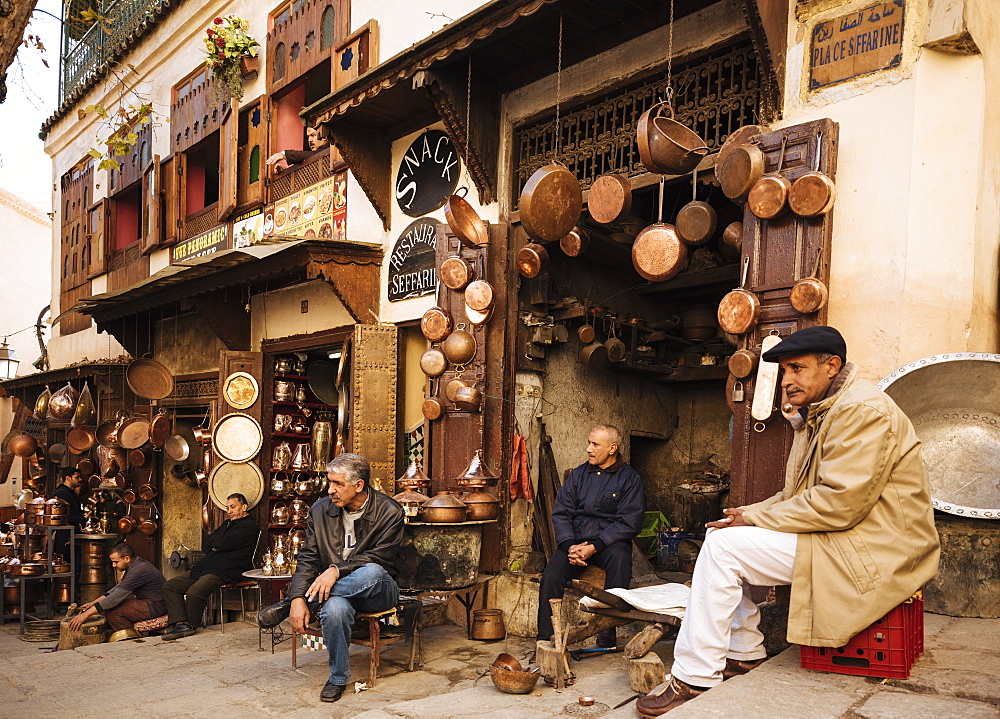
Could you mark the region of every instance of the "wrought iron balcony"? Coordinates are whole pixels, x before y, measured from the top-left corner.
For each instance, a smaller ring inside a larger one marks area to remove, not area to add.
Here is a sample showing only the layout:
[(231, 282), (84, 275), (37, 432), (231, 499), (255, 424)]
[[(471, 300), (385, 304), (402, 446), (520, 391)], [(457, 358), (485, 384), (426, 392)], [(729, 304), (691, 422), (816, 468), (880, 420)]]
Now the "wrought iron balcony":
[(79, 8), (77, 3), (66, 3), (66, 28), (60, 87), (60, 99), (65, 100), (73, 97), (75, 92), (83, 90), (108, 73), (112, 63), (123, 57), (145, 36), (154, 28), (159, 20), (183, 0), (105, 0), (91, 5), (101, 18), (87, 27), (76, 12)]

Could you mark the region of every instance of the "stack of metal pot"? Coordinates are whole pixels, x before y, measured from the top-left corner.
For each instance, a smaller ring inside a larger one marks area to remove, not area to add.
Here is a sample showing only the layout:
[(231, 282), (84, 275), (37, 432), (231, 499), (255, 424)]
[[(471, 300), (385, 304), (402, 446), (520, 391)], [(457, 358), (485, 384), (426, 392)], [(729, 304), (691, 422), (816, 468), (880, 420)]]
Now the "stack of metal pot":
[(457, 496), (468, 508), (466, 521), (495, 520), (499, 513), (499, 499), (485, 490), (486, 486), (497, 483), (498, 477), (482, 460), (481, 452), (477, 450), (463, 474), (455, 480), (457, 484), (468, 489)]

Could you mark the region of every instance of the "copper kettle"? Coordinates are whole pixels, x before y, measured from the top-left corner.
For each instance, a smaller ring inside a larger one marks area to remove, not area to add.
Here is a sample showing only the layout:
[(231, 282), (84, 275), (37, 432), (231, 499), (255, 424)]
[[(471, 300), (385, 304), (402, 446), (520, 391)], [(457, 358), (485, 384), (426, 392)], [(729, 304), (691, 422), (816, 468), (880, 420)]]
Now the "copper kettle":
[(272, 523), (280, 525), (288, 524), (290, 519), (290, 513), (288, 507), (285, 503), (277, 503), (272, 507), (271, 514)]

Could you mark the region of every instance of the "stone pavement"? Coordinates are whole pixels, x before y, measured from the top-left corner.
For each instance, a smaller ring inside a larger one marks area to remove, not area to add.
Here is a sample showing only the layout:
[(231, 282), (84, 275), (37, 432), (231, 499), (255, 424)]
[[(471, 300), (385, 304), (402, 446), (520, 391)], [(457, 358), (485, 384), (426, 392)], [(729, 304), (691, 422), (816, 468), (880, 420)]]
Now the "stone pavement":
[[(327, 673), (325, 652), (300, 652), (298, 671), (292, 671), (288, 643), (279, 646), (275, 654), (258, 651), (255, 627), (230, 622), (224, 635), (215, 626), (188, 638), (166, 643), (157, 638), (88, 647), (66, 652), (45, 653), (51, 645), (20, 642), (15, 624), (9, 622), (0, 631), (0, 716), (5, 717), (157, 717), (357, 717), (361, 719), (434, 719), (481, 717), (528, 719), (564, 715), (563, 709), (585, 693), (610, 706), (631, 697), (622, 655), (601, 656), (572, 664), (579, 682), (560, 693), (542, 684), (530, 695), (506, 695), (493, 688), (488, 675), (479, 676), (501, 650), (524, 658), (534, 646), (531, 640), (513, 637), (503, 642), (468, 641), (462, 628), (447, 624), (426, 629), (423, 671), (405, 672), (410, 647), (402, 642), (383, 650), (378, 686), (329, 705), (317, 701)], [(722, 716), (756, 710), (773, 718), (1000, 717), (1000, 620), (960, 619), (925, 614), (925, 653), (907, 680), (880, 680), (804, 671), (798, 667), (798, 649), (793, 647), (744, 677), (736, 678), (672, 713), (671, 718)], [(367, 677), (368, 652), (363, 647), (352, 647), (352, 680)], [(606, 715), (610, 717), (637, 717), (632, 703)], [(669, 667), (671, 642), (662, 642), (656, 648)]]

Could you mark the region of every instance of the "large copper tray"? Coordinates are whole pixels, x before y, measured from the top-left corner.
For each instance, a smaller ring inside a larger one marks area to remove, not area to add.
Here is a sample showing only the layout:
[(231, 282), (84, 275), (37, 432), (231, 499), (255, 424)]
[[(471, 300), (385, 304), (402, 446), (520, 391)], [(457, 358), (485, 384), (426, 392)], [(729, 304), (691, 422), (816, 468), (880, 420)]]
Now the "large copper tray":
[(139, 397), (156, 400), (162, 399), (173, 393), (174, 381), (172, 374), (161, 362), (148, 358), (141, 358), (131, 362), (126, 370), (126, 381), (131, 390)]
[(950, 353), (927, 357), (907, 364), (884, 377), (878, 384), (910, 418), (923, 445), (922, 452), (935, 509), (954, 515), (1000, 520), (1000, 354), (978, 353)]
[(264, 492), (264, 480), (261, 470), (252, 462), (235, 463), (227, 462), (221, 462), (212, 469), (208, 481), (208, 488), (209, 496), (215, 505), (221, 509), (226, 509), (226, 501), (229, 495), (239, 493), (245, 496), (251, 509), (256, 506), (263, 496)]
[(232, 462), (246, 462), (255, 457), (262, 447), (263, 435), (260, 424), (252, 417), (244, 413), (236, 413), (227, 414), (216, 424), (213, 434), (213, 446), (215, 451), (222, 459)]
[(259, 388), (256, 379), (251, 375), (245, 372), (234, 372), (224, 380), (223, 393), (227, 402), (235, 409), (239, 410), (251, 407), (256, 401), (259, 395)]

